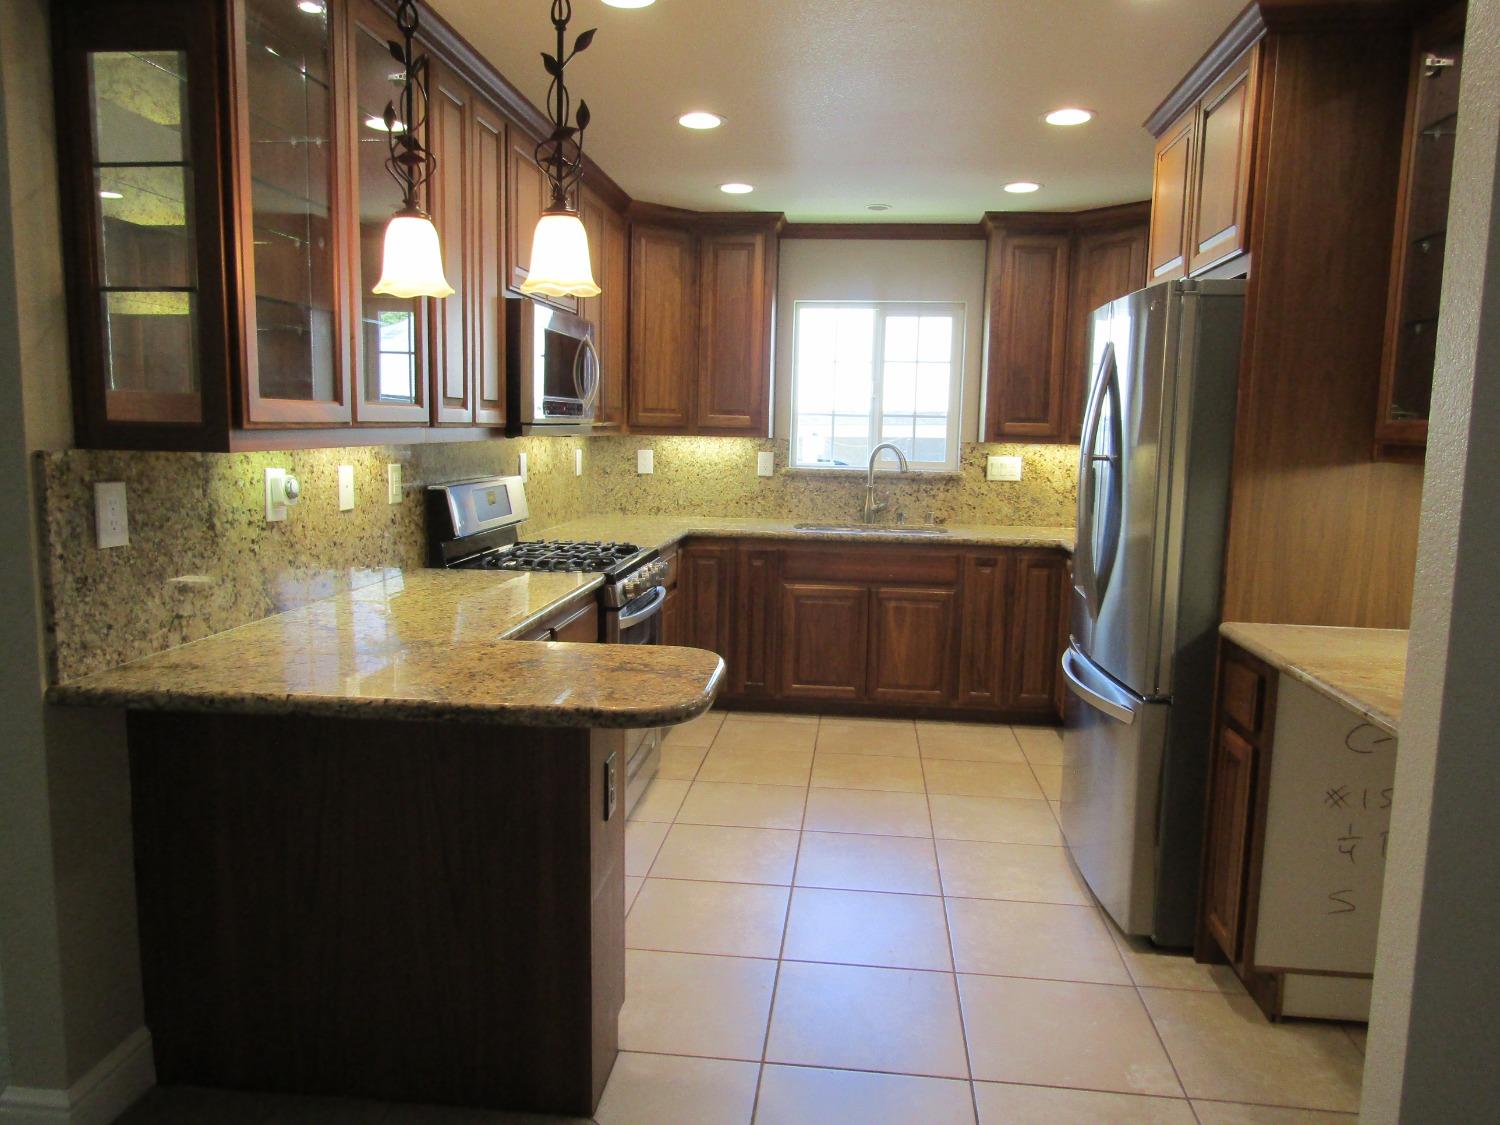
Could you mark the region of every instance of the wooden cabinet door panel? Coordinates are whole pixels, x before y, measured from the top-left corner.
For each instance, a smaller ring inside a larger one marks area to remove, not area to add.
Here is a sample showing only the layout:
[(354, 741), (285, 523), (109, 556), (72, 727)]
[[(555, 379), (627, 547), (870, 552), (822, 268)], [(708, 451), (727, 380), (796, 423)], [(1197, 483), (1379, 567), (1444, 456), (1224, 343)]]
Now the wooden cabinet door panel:
[(597, 602), (590, 601), (583, 606), (570, 612), (552, 626), (553, 639), (560, 642), (577, 643), (598, 643), (600, 639), (600, 622)]
[(777, 596), (780, 551), (742, 546), (737, 559), (737, 594), (731, 610), (734, 620), (735, 661), (731, 689), (738, 697), (773, 698), (777, 690), (778, 627)]
[(1189, 223), (1187, 272), (1191, 275), (1244, 252), (1247, 248), (1247, 229), (1253, 133), (1256, 48), (1252, 48), (1226, 72), (1200, 100), (1196, 165), (1193, 181), (1194, 202)]
[(1191, 204), (1190, 193), (1197, 140), (1195, 108), (1188, 111), (1159, 138), (1155, 149), (1151, 224), (1148, 261), (1151, 282), (1162, 281), (1185, 276), (1187, 269), (1186, 243)]
[(1023, 552), (1013, 557), (1012, 610), (1006, 660), (1008, 690), (1007, 702), (1012, 708), (1051, 713), (1055, 705), (1056, 684), (1061, 656), (1059, 644), (1060, 624), (1065, 602), (1066, 560), (1057, 555)]
[(440, 237), (444, 274), (455, 292), (451, 297), (431, 300), (431, 360), (433, 387), (434, 421), (439, 424), (473, 424), (470, 345), (474, 308), (470, 273), (478, 246), (473, 226), (474, 202), (472, 187), (473, 156), (470, 123), (474, 91), (445, 68), (438, 68), (431, 91), (428, 119), (436, 165), (429, 187), (429, 206)]
[(865, 586), (824, 583), (801, 582), (782, 585), (782, 658), (781, 695), (788, 700), (825, 700), (858, 701), (865, 698), (867, 671), (867, 630), (869, 591)]
[(1078, 239), (1073, 264), (1073, 288), (1069, 314), (1069, 339), (1064, 380), (1063, 406), (1064, 434), (1069, 442), (1076, 443), (1081, 439), (1082, 417), (1088, 386), (1094, 372), (1090, 347), (1090, 330), (1093, 312), (1102, 305), (1133, 292), (1146, 284), (1149, 229), (1145, 224), (1120, 229), (1086, 234)]
[(670, 588), (664, 600), (662, 608), (662, 644), (672, 646), (687, 646), (682, 615), (682, 594), (680, 588)]
[(1065, 360), (1069, 283), (1069, 234), (1004, 235), (1001, 240), (992, 307), (989, 349), (988, 440), (1062, 438), (1061, 381)]
[(940, 705), (953, 700), (955, 606), (957, 598), (956, 590), (890, 586), (872, 589), (870, 599), (868, 699), (881, 702)]
[(1253, 745), (1228, 728), (1221, 728), (1212, 763), (1203, 879), (1204, 923), (1231, 962), (1238, 962), (1242, 953), (1252, 809), (1254, 799), (1257, 750)]
[(471, 279), (474, 330), (471, 350), (475, 424), (497, 426), (505, 423), (505, 397), (506, 361), (504, 300), (506, 283), (504, 230), (507, 151), (505, 122), (497, 110), (482, 99), (475, 98), (471, 133), (474, 164), (474, 268)]
[(1004, 678), (1009, 611), (1009, 568), (1003, 555), (967, 556), (963, 562), (961, 622), (961, 636), (959, 644), (959, 677), (957, 703), (961, 706), (999, 708), (1003, 706), (1007, 689)]
[(694, 416), (693, 395), (698, 354), (696, 343), (697, 292), (695, 236), (689, 231), (664, 227), (635, 226), (631, 246), (629, 397), (629, 425), (640, 429), (688, 429)]
[(593, 193), (585, 191), (580, 214), (588, 236), (592, 268), (602, 291), (598, 296), (579, 300), (579, 315), (593, 324), (600, 366), (600, 380), (595, 416), (597, 425), (617, 426), (624, 420), (624, 402), (629, 278), (628, 269), (629, 249), (627, 228), (624, 219)]
[(699, 258), (700, 312), (695, 430), (767, 436), (770, 393), (770, 295), (767, 288), (767, 236), (760, 232), (705, 235), (701, 240)]
[(684, 644), (716, 652), (730, 665), (731, 661), (731, 618), (735, 588), (734, 567), (736, 548), (733, 542), (689, 544), (681, 550), (678, 586), (682, 599)]

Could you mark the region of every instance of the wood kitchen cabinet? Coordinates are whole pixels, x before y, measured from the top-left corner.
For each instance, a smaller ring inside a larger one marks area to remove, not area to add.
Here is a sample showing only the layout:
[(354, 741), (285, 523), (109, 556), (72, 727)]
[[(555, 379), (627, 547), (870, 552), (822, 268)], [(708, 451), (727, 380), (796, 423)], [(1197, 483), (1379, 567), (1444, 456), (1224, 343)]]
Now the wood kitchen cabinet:
[(869, 590), (861, 584), (800, 581), (784, 583), (781, 590), (782, 617), (781, 626), (782, 674), (780, 696), (783, 700), (857, 702), (865, 699), (868, 662), (867, 641)]
[(746, 699), (772, 699), (777, 694), (780, 644), (778, 593), (780, 581), (780, 551), (751, 541), (739, 544), (736, 562), (736, 596), (734, 602), (733, 657), (730, 663), (730, 690), (736, 696)]
[(994, 442), (1075, 442), (1079, 439), (1087, 383), (1091, 375), (1088, 348), (1090, 317), (1095, 308), (1145, 285), (1148, 204), (1142, 203), (1078, 213), (991, 213), (984, 218), (989, 240), (986, 286), (985, 387), (983, 413), (984, 440)]
[(629, 233), (627, 220), (596, 194), (585, 187), (580, 214), (588, 236), (594, 275), (602, 291), (600, 295), (579, 300), (579, 314), (595, 326), (595, 342), (600, 364), (600, 383), (596, 408), (596, 427), (617, 429), (625, 420), (626, 373), (628, 364), (629, 268)]
[(733, 652), (732, 619), (735, 593), (734, 570), (736, 547), (732, 540), (690, 543), (680, 550), (678, 587), (682, 597), (682, 644), (723, 654)]
[(629, 425), (633, 430), (686, 431), (694, 416), (693, 395), (697, 362), (697, 281), (696, 238), (690, 230), (637, 224), (632, 227), (630, 304)]
[(1011, 610), (1005, 661), (1006, 681), (1005, 705), (1015, 710), (1045, 713), (1055, 706), (1055, 687), (1061, 659), (1059, 622), (1064, 620), (1068, 609), (1066, 599), (1067, 559), (1056, 552), (1020, 551), (1010, 557), (1014, 586), (1010, 599)]
[(767, 436), (770, 432), (770, 389), (772, 374), (772, 321), (776, 272), (777, 240), (773, 231), (750, 230), (706, 233), (700, 240), (698, 277), (700, 297), (697, 379), (694, 428), (698, 433)]
[(868, 696), (873, 702), (941, 706), (952, 701), (955, 666), (951, 658), (956, 634), (958, 591), (952, 588), (881, 586), (870, 591)]
[(1149, 238), (1149, 279), (1153, 282), (1166, 281), (1185, 276), (1187, 268), (1187, 224), (1190, 208), (1191, 184), (1197, 140), (1196, 115), (1190, 111), (1173, 123), (1157, 140), (1153, 160), (1153, 189), (1151, 222)]

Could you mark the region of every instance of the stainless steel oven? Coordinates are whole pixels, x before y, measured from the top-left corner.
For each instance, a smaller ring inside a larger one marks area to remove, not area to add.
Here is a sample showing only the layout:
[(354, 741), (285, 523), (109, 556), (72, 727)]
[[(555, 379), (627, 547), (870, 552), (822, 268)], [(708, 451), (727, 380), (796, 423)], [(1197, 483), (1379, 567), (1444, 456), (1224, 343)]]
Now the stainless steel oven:
[(526, 297), (505, 300), (507, 317), (507, 399), (509, 425), (512, 433), (586, 433), (593, 428), (600, 382), (600, 365), (591, 322)]

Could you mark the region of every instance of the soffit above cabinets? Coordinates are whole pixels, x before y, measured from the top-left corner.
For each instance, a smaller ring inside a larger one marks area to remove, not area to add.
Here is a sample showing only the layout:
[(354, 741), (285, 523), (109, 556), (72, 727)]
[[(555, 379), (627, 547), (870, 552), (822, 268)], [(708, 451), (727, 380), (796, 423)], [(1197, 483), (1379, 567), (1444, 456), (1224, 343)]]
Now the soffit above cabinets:
[[(645, 9), (621, 10), (594, 0), (575, 0), (574, 28), (599, 27), (596, 44), (568, 70), (570, 92), (587, 100), (594, 114), (587, 151), (634, 198), (698, 210), (785, 211), (792, 220), (976, 221), (986, 209), (1071, 210), (1146, 198), (1150, 195), (1152, 139), (1140, 124), (1243, 7), (1243, 0), (716, 0), (660, 0)], [(544, 103), (547, 81), (539, 54), (554, 47), (547, 0), (432, 0), (432, 6), (536, 104)], [(1042, 114), (1068, 104), (1096, 110), (1095, 121), (1074, 130), (1046, 126)], [(675, 124), (679, 114), (699, 108), (725, 115), (726, 125), (712, 132), (692, 132)], [(1035, 180), (1045, 186), (1031, 196), (1006, 195), (999, 186), (1014, 180)], [(727, 197), (717, 187), (732, 180), (754, 184), (754, 195)], [(872, 202), (892, 205), (878, 215), (866, 209)]]

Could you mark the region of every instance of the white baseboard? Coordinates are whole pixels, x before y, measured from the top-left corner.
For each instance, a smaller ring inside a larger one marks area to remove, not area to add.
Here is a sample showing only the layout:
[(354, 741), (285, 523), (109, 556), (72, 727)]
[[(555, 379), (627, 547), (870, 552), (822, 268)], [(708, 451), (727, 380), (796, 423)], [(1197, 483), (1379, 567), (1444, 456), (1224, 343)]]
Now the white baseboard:
[(132, 1034), (67, 1090), (10, 1086), (0, 1093), (0, 1125), (109, 1125), (156, 1084), (150, 1033), (144, 1026)]

